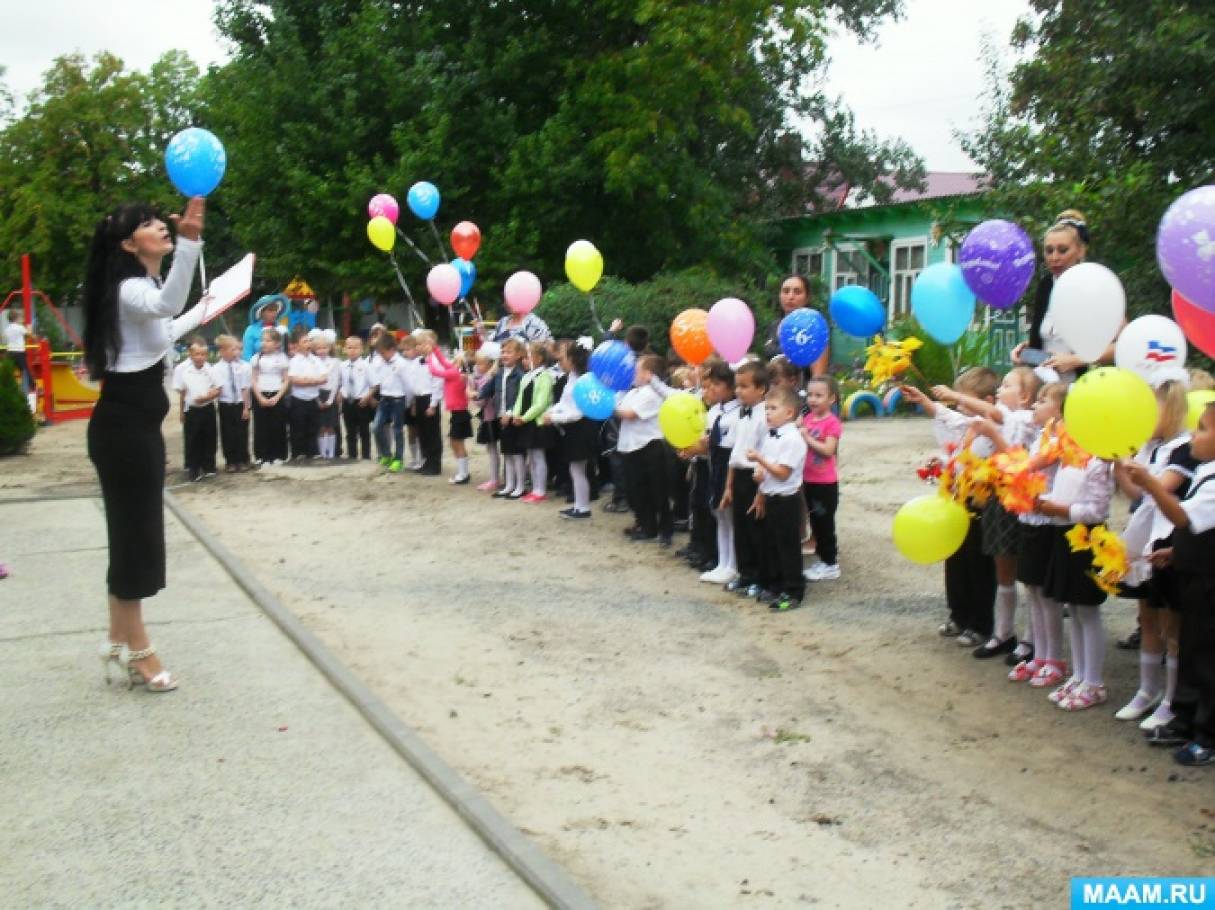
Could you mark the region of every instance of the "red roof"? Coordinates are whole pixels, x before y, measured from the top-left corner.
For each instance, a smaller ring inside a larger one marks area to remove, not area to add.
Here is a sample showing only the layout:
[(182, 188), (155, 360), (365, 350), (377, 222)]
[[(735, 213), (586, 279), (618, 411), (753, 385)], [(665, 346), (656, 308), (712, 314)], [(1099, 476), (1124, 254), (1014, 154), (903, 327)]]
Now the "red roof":
[[(923, 191), (915, 190), (895, 189), (892, 197), (887, 204), (907, 203), (943, 197), (978, 194), (984, 190), (984, 175), (964, 172), (928, 172), (925, 177), (925, 187)], [(888, 182), (888, 178), (882, 178)]]

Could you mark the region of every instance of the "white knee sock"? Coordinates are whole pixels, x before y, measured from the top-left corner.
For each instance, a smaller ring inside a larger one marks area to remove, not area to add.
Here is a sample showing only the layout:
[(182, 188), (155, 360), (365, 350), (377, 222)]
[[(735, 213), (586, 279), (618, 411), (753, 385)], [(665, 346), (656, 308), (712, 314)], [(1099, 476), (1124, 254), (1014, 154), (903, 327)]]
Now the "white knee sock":
[(1041, 605), (1041, 634), (1043, 654), (1042, 658), (1060, 662), (1064, 659), (1064, 644), (1062, 604), (1045, 595), (1041, 588), (1037, 588), (1038, 598)]
[(488, 456), (490, 471), (490, 480), (497, 486), (501, 486), (501, 475), (500, 454), (496, 443), (491, 443), (485, 448)]
[(469, 476), (469, 459), (466, 457), (458, 457), (456, 460), (457, 464), (456, 477), (461, 478)]
[(532, 485), (532, 494), (537, 495), (546, 495), (547, 471), (547, 461), (544, 449), (529, 449), (528, 456), (530, 463), (530, 470)]
[(1072, 606), (1073, 613), (1081, 617), (1081, 629), (1083, 636), (1084, 664), (1083, 680), (1090, 686), (1100, 686), (1104, 684), (1103, 672), (1106, 644), (1106, 635), (1100, 606)]
[(1044, 606), (1041, 601), (1040, 588), (1026, 585), (1024, 589), (1024, 599), (1027, 605), (1025, 612), (1026, 618), (1027, 635), (1021, 641), (1016, 652), (1019, 657), (1027, 657), (1029, 652), (1029, 645), (1033, 646), (1035, 659), (1039, 661), (1045, 659), (1046, 655), (1042, 653), (1045, 642), (1045, 635), (1039, 634), (1035, 637), (1033, 631), (1035, 627), (1041, 627), (1045, 626), (1044, 611)]
[(408, 445), (411, 458), (411, 463), (420, 463), (422, 460), (420, 450), (420, 442), (416, 437), (408, 439)]
[[(1178, 680), (1179, 657), (1175, 655), (1168, 655), (1166, 659), (1166, 682), (1162, 704), (1168, 704), (1170, 707), (1176, 692)], [(1159, 667), (1158, 656), (1157, 657), (1157, 667)]]
[(1069, 635), (1071, 650), (1072, 671), (1071, 676), (1078, 679), (1084, 679), (1085, 661), (1085, 652), (1083, 626), (1083, 622), (1080, 611), (1073, 606), (1070, 611), (1071, 615), (1071, 620), (1069, 628)]
[(1017, 598), (1016, 583), (1009, 585), (1001, 585), (997, 587), (995, 607), (995, 617), (994, 636), (997, 643), (1005, 641), (1013, 635)]
[(514, 473), (513, 458), (510, 456), (505, 456), (503, 460), (504, 462), (504, 482), (502, 487), (503, 491), (508, 493), (513, 491), (514, 487)]
[(584, 512), (590, 510), (590, 485), (586, 469), (588, 463), (584, 460), (569, 463), (569, 470), (575, 499), (573, 507), (576, 511)]
[(737, 572), (737, 564), (735, 552), (733, 514), (729, 508), (725, 510), (715, 510), (713, 514), (717, 523), (718, 569), (726, 569), (732, 572)]
[(515, 479), (515, 484), (511, 492), (521, 494), (525, 491), (526, 473), (526, 457), (522, 454), (512, 454), (509, 458)]

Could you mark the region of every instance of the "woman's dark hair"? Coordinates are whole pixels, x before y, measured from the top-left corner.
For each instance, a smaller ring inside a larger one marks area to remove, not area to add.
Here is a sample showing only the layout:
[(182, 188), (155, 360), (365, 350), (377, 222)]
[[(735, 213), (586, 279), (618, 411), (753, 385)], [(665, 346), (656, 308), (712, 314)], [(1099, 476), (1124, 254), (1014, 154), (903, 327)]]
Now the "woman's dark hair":
[(147, 269), (136, 256), (122, 249), (121, 243), (132, 235), (138, 227), (162, 216), (154, 206), (144, 203), (132, 203), (119, 206), (97, 224), (89, 249), (87, 269), (84, 285), (84, 361), (91, 379), (101, 379), (108, 367), (116, 361), (120, 347), (118, 301), (119, 285), (126, 279), (148, 276)]
[(571, 367), (573, 372), (577, 373), (579, 376), (584, 375), (587, 371), (589, 359), (589, 352), (581, 345), (575, 342), (570, 342), (565, 350), (565, 356)]
[(808, 303), (811, 296), (811, 288), (808, 280), (806, 276), (799, 274), (789, 274), (782, 279), (778, 288), (783, 286), (783, 284), (790, 280), (796, 280), (801, 282), (806, 294)]

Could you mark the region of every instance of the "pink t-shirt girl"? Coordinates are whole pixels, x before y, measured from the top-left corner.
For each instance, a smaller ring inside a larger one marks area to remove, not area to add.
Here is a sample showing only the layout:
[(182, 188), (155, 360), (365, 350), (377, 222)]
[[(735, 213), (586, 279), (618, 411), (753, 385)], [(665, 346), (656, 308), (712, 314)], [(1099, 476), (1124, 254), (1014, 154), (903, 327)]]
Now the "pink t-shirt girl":
[[(837, 458), (833, 456), (828, 458), (816, 453), (812, 448), (808, 450), (803, 475), (803, 483), (826, 484), (838, 482)], [(829, 412), (821, 418), (811, 413), (804, 417), (802, 423), (814, 440), (823, 441), (829, 438), (839, 439), (842, 433), (842, 423), (834, 413)]]

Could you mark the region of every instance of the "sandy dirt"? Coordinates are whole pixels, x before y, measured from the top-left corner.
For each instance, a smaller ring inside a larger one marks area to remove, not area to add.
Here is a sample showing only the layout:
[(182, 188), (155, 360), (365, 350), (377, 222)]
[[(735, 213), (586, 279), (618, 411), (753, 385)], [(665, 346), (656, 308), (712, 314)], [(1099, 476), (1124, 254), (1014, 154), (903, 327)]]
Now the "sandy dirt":
[[(824, 907), (1052, 907), (1065, 905), (1069, 876), (1088, 874), (1208, 875), (1215, 863), (1215, 772), (1182, 769), (1111, 716), (1137, 683), (1137, 652), (1114, 651), (1111, 641), (1134, 626), (1131, 602), (1110, 602), (1109, 705), (1073, 716), (1053, 708), (1042, 692), (1006, 682), (1003, 663), (977, 661), (935, 631), (944, 614), (940, 567), (915, 567), (897, 556), (888, 535), (896, 506), (925, 490), (911, 469), (933, 448), (926, 420), (870, 419), (846, 425), (842, 454), (841, 580), (812, 587), (805, 609), (779, 616), (703, 583), (666, 552), (622, 539), (626, 516), (602, 514), (575, 526), (557, 519), (558, 504), (527, 505), (496, 500), (438, 478), (385, 475), (366, 465), (270, 469), (177, 488), (183, 501), (409, 723), (606, 906), (637, 908), (814, 905)], [(41, 431), (29, 456), (0, 462), (0, 496), (72, 492), (92, 485), (81, 423)], [(166, 421), (171, 462), (181, 466), (177, 424)], [(189, 685), (189, 655), (178, 654), (172, 664)], [(195, 598), (171, 584), (164, 597)], [(485, 477), (478, 452), (473, 483)]]

